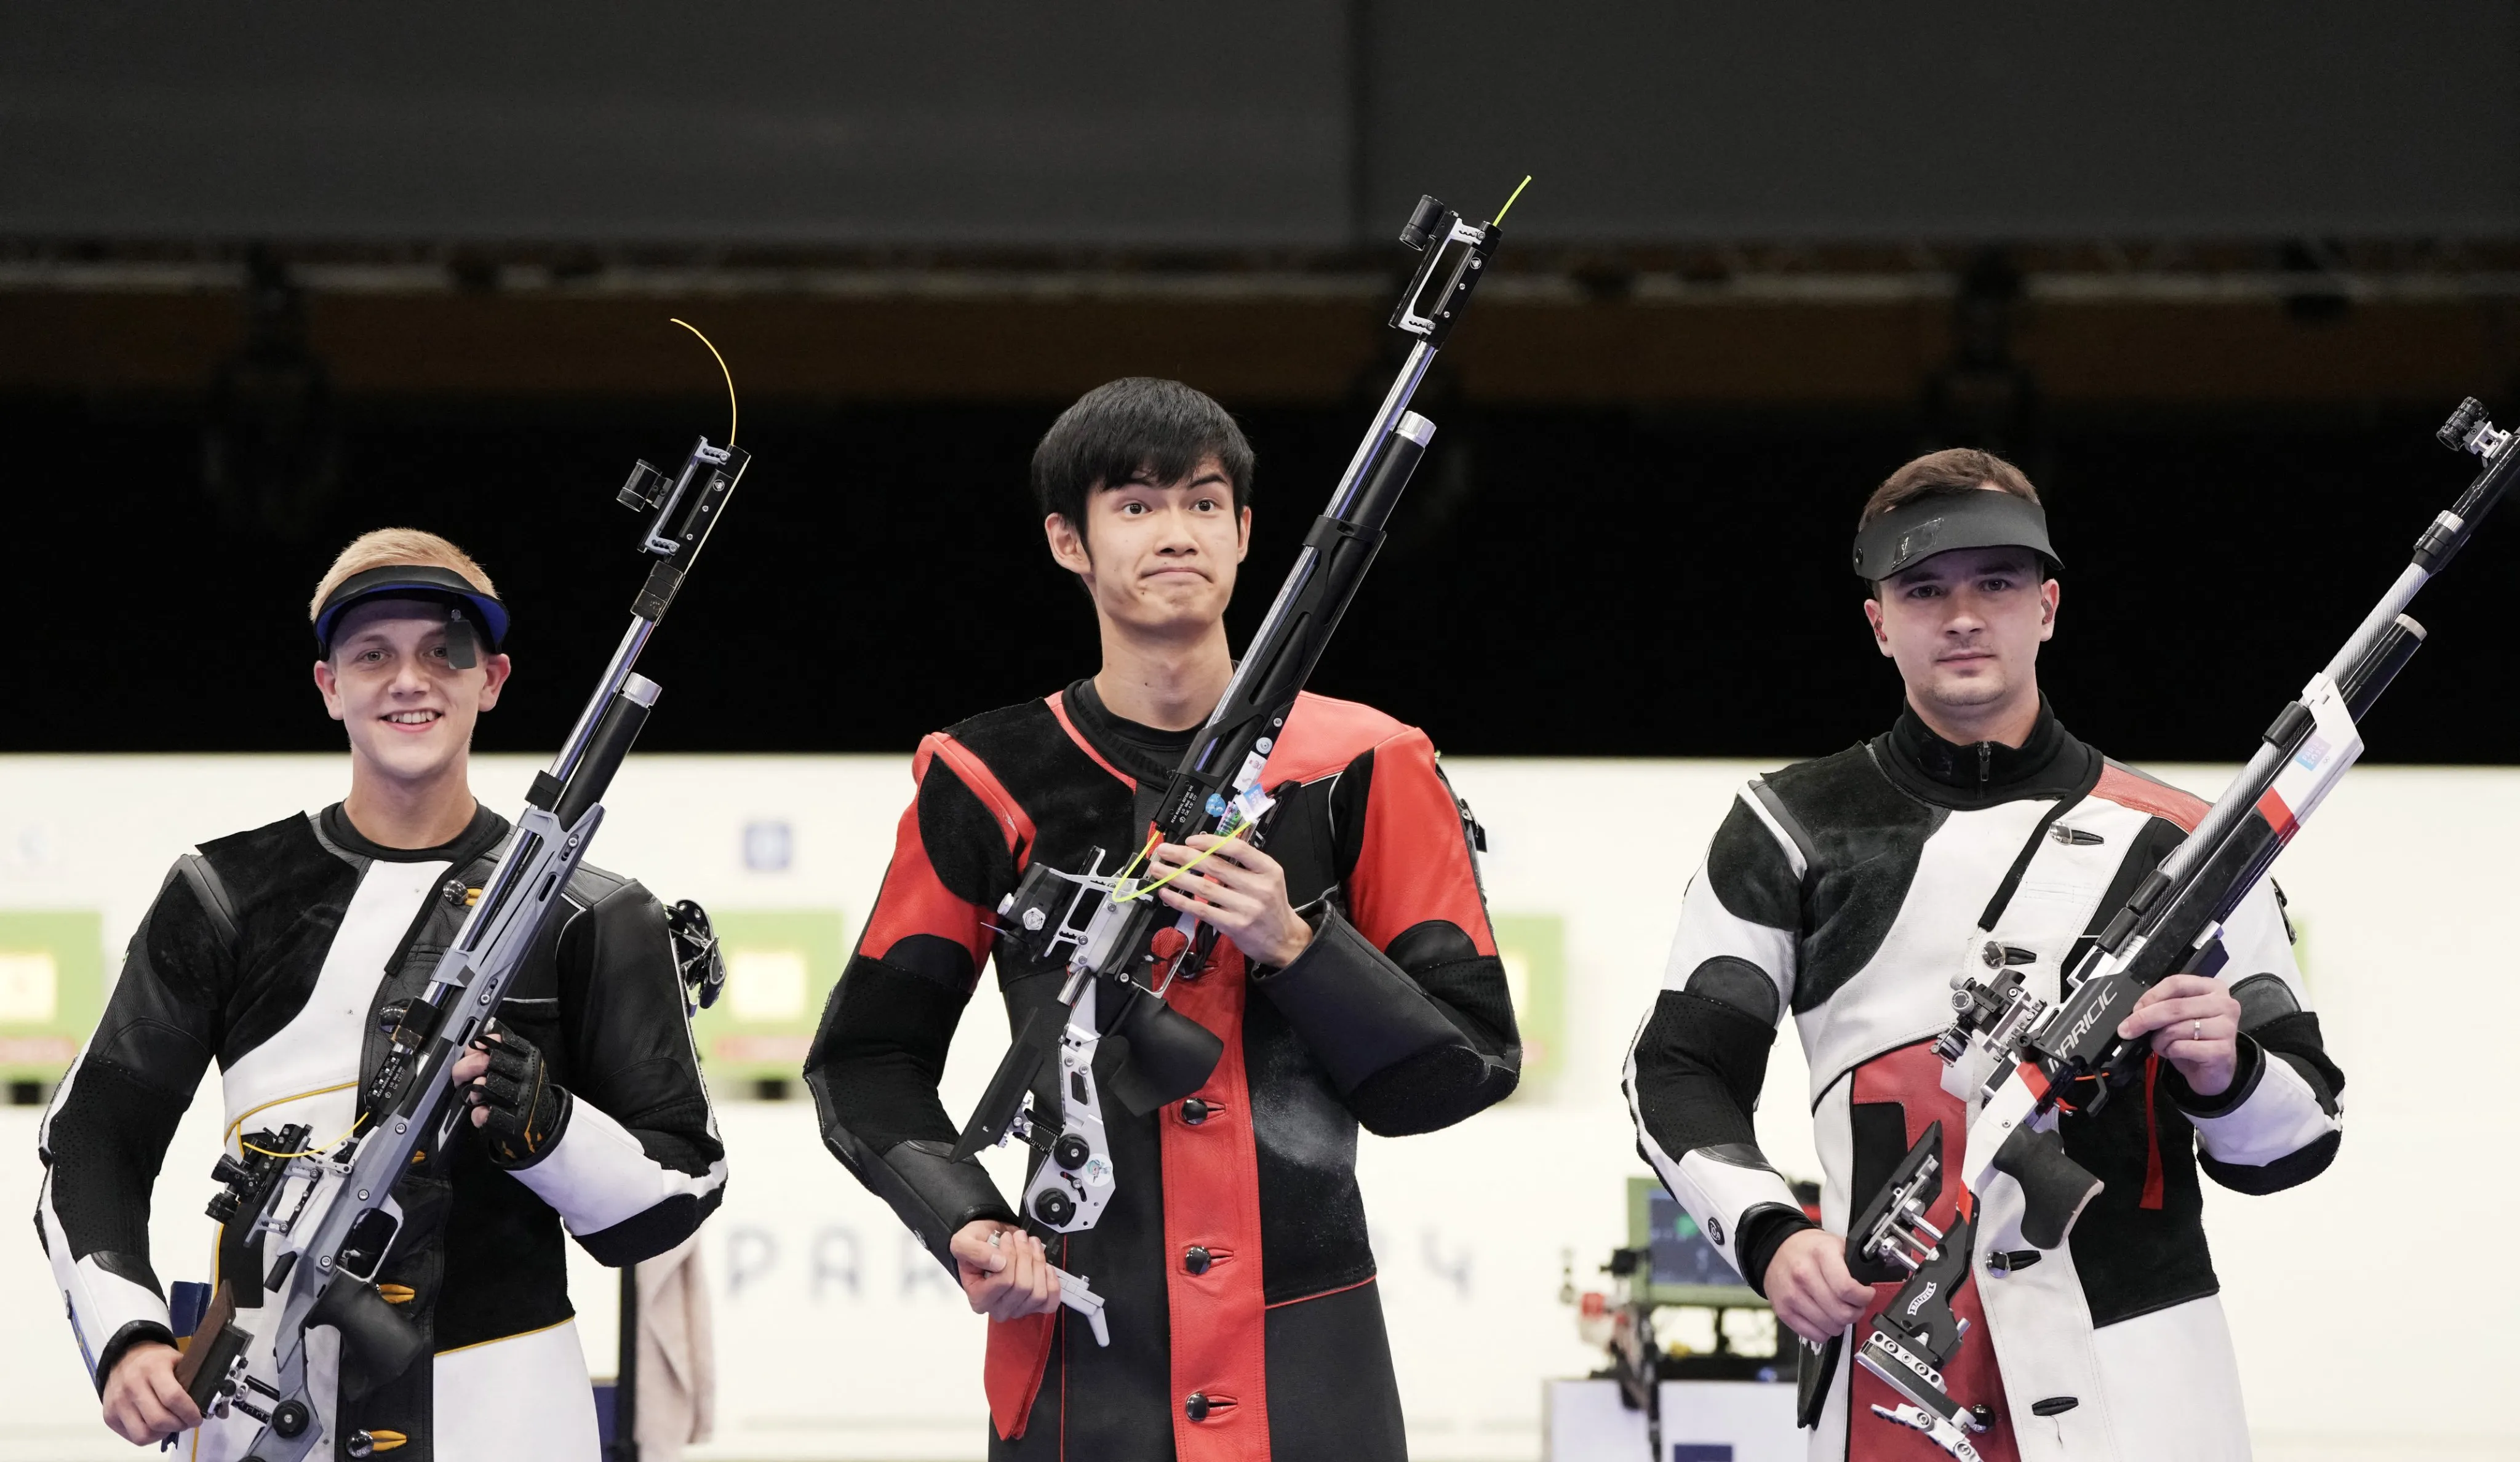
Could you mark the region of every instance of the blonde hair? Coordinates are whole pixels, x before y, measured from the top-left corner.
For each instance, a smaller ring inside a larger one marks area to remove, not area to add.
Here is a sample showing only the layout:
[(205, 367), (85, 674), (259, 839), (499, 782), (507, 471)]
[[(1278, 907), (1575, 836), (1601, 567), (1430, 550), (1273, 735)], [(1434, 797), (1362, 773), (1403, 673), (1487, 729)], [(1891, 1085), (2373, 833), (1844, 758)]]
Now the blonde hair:
[(497, 598), (491, 579), (476, 562), (452, 542), (437, 534), (419, 529), (394, 527), (373, 530), (356, 538), (342, 550), (319, 582), (307, 609), (310, 623), (316, 618), (327, 598), (348, 578), (371, 570), (392, 566), (425, 565), (451, 571), (470, 582), (484, 595)]

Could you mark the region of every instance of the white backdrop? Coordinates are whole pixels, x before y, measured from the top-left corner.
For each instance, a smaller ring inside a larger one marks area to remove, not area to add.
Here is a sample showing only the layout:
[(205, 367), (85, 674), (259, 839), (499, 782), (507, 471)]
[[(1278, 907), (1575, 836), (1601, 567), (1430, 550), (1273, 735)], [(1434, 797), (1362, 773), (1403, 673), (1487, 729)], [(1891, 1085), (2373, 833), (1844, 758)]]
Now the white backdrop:
[[(2261, 1200), (2208, 1190), (2209, 1219), (2262, 1457), (2313, 1459), (2520, 1456), (2520, 1415), (2503, 1402), (2520, 1347), (2510, 1336), (2507, 1235), (2520, 1135), (2501, 1043), (2520, 1021), (2520, 983), (2504, 931), (2516, 865), (2507, 831), (2520, 823), (2520, 770), (2359, 769), (2277, 868), (2303, 926), (2312, 990), (2348, 1085), (2349, 1135), (2335, 1169), (2309, 1188)], [(1565, 1074), (1546, 1099), (1518, 1101), (1444, 1134), (1365, 1144), (1361, 1160), (1415, 1453), (1432, 1461), (1537, 1457), (1541, 1379), (1592, 1367), (1557, 1298), (1561, 1253), (1572, 1251), (1582, 1282), (1624, 1233), (1623, 1182), (1641, 1167), (1616, 1088), (1621, 1053), (1657, 984), (1683, 884), (1748, 763), (1456, 760), (1446, 764), (1490, 830), (1489, 890), (1498, 913), (1561, 914), (1568, 936)], [(820, 1149), (809, 1104), (732, 1101), (721, 1097), (733, 1180), (705, 1245), (720, 1323), (720, 1439), (692, 1455), (722, 1460), (977, 1458), (982, 1452), (981, 1328), (896, 1223)], [(636, 757), (617, 788), (595, 859), (716, 909), (839, 907), (854, 939), (909, 787), (902, 757)], [(100, 909), (114, 958), (171, 858), (191, 844), (334, 800), (344, 772), (337, 757), (0, 757), (0, 907)], [(22, 1228), (0, 1253), (0, 1372), (14, 1384), (0, 1414), (0, 1462), (136, 1456), (103, 1431), (36, 1244)], [(215, 1098), (198, 1103), (166, 1163), (152, 1219), (161, 1279), (205, 1273)], [(1800, 1048), (1780, 1039), (1760, 1119), (1762, 1143), (1785, 1169), (1814, 1172)], [(986, 996), (957, 1041), (945, 1080), (948, 1110), (967, 1112), (1007, 1035)], [(0, 1214), (31, 1212), (37, 1181), (32, 1109), (0, 1109)], [(584, 1340), (599, 1371), (610, 1370), (612, 1275), (584, 1263), (574, 1277)], [(793, 857), (782, 872), (747, 869), (743, 830), (766, 820), (789, 825)], [(494, 807), (517, 802), (532, 764), (486, 757), (474, 781)], [(2225, 770), (2168, 767), (2172, 779), (2211, 796)]]

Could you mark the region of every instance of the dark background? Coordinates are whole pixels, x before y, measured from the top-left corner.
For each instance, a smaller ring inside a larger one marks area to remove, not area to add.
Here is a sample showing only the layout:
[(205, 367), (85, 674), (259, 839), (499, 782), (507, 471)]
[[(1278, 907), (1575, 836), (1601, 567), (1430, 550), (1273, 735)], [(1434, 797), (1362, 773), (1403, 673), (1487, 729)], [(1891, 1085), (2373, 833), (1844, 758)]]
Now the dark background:
[[(10, 443), (1, 607), (15, 662), (0, 751), (310, 751), (339, 744), (308, 682), (304, 596), (343, 541), (386, 523), (442, 530), (481, 558), (516, 610), (519, 683), (480, 735), (488, 751), (556, 743), (625, 619), (635, 524), (610, 498), (634, 456), (668, 464), (726, 418), (714, 365), (666, 315), (709, 329), (742, 388), (743, 491), (644, 667), (669, 690), (645, 745), (683, 751), (905, 751), (923, 730), (1058, 686), (1095, 666), (1091, 612), (1047, 560), (1022, 483), (1031, 442), (1077, 391), (1117, 374), (1180, 375), (1235, 408), (1259, 452), (1258, 532), (1235, 619), (1248, 633), (1389, 377), (1396, 223), (1424, 187), (1481, 215), (1531, 170), (1500, 269), (1420, 401), (1440, 435), (1315, 688), (1375, 702), (1467, 754), (1791, 756), (1839, 748), (1888, 720), (1897, 680), (1868, 642), (1845, 551), (1862, 496), (1908, 455), (1953, 443), (2005, 450), (2041, 483), (2069, 571), (2043, 680), (2070, 726), (2129, 758), (2234, 760), (2403, 565), (2413, 536), (2469, 476), (2430, 434), (2462, 393), (2520, 411), (2520, 7), (1922, 5), (1850, 21), (1834, 6), (1552, 6), (1316, 1), (1240, 23), (1155, 6), (728, 6), (703, 27), (661, 6), (439, 7), (428, 20), (284, 2), (248, 10), (0, 4), (0, 438)], [(2502, 620), (2520, 529), (2498, 521), (2415, 609), (2436, 634), (2368, 728), (2375, 760), (2509, 762), (2520, 681)]]
[[(1431, 727), (1450, 751), (1487, 754), (1788, 754), (1829, 750), (1879, 728), (1895, 708), (1896, 677), (1870, 646), (1845, 549), (1862, 492), (1920, 442), (1914, 422), (1864, 416), (1503, 408), (1453, 413), (1316, 685)], [(199, 472), (201, 432), (188, 424), (22, 405), (0, 417), (10, 438), (39, 449), (21, 461), (22, 568), (7, 588), (29, 695), (7, 730), (16, 750), (313, 750), (337, 744), (309, 683), (304, 599), (334, 547), (385, 521), (442, 529), (480, 555), (519, 617), (510, 645), (522, 678), (480, 734), (487, 750), (554, 745), (626, 618), (636, 520), (609, 500), (630, 454), (674, 459), (694, 423), (716, 434), (723, 410), (698, 400), (681, 410), (559, 407), (362, 413), (342, 430), (342, 490), (293, 535), (232, 523), (204, 493), (165, 489)], [(648, 745), (707, 752), (906, 749), (924, 730), (1061, 685), (1097, 662), (1091, 611), (1047, 558), (1021, 482), (1030, 446), (1057, 408), (870, 406), (754, 412), (739, 439), (756, 455), (731, 516), (645, 663), (670, 693)], [(2071, 726), (2121, 755), (2230, 759), (2341, 639), (2403, 563), (2411, 537), (2466, 478), (2417, 413), (2309, 416), (2060, 422), (2040, 444), (2057, 542), (2069, 561), (2060, 634), (2043, 661), (2043, 681)], [(2437, 635), (2371, 726), (2375, 754), (2393, 760), (2510, 760), (2515, 674), (2505, 620), (2516, 543), (2498, 524), (2417, 605)], [(1358, 411), (1267, 409), (1243, 413), (1261, 459), (1253, 559), (1234, 616), (1240, 642), (1353, 443)]]

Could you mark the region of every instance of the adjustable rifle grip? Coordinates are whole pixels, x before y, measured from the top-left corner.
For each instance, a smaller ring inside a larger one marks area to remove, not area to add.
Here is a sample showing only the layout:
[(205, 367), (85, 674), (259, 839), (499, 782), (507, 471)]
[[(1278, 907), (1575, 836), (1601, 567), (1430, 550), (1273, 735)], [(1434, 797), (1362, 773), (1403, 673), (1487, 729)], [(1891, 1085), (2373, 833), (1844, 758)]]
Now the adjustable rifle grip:
[(2065, 1154), (2060, 1136), (2052, 1131), (2042, 1132), (2026, 1124), (2016, 1127), (1998, 1150), (1992, 1165), (2020, 1183), (2026, 1204), (2021, 1228), (2025, 1239), (2040, 1250), (2053, 1249), (2062, 1243), (2085, 1206), (2101, 1191), (2104, 1184)]
[(1194, 1020), (1175, 1010), (1159, 997), (1142, 992), (1123, 991), (1123, 1004), (1106, 1040), (1115, 1036), (1125, 1042), (1124, 1057), (1103, 1086), (1129, 1110), (1141, 1117), (1192, 1095), (1207, 1082), (1223, 1055), (1223, 1041)]
[(307, 1314), (308, 1327), (331, 1325), (339, 1332), (344, 1348), (356, 1352), (366, 1363), (370, 1375), (381, 1380), (398, 1377), (428, 1353), (428, 1342), (422, 1332), (401, 1316), (373, 1284), (346, 1274), (335, 1278)]

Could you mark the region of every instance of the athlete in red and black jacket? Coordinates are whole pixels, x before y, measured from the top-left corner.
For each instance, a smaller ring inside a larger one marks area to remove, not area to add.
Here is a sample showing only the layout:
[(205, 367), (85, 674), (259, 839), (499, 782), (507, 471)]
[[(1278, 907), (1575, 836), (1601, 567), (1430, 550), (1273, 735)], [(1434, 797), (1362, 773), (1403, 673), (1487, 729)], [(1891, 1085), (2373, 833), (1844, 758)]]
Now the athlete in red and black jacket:
[[(1222, 618), (1248, 537), (1251, 452), (1230, 417), (1208, 397), (1173, 382), (1128, 379), (1091, 391), (1055, 424), (1033, 460), (1053, 554), (1089, 589), (1102, 626), (1103, 668), (1054, 696), (979, 715), (922, 741), (912, 767), (918, 788), (877, 904), (806, 1062), (828, 1146), (949, 1262), (991, 1326), (986, 1376), (997, 1459), (1403, 1459), (1407, 1447), (1354, 1165), (1358, 1125), (1386, 1136), (1441, 1129), (1502, 1099), (1516, 1083), (1519, 1044), (1472, 857), (1473, 824), (1442, 776), (1426, 735), (1366, 707), (1306, 694), (1270, 754), (1265, 781), (1282, 799), (1258, 847), (1230, 843), (1158, 894), (1219, 930), (1216, 958), (1167, 994), (1171, 1005), (1224, 1038), (1224, 1059), (1195, 1095), (1142, 1118), (1106, 1109), (1114, 1165), (1126, 1176), (1098, 1226), (1042, 1247), (976, 1163), (948, 1161), (957, 1131), (936, 1091), (953, 1031), (992, 954), (1012, 1024), (1056, 1001), (1061, 967), (1000, 936), (991, 912), (1034, 861), (1082, 870), (1093, 848), (1136, 848), (1166, 778), (1232, 675)], [(1107, 1349), (1059, 1307), (1050, 1263), (1088, 1275), (1110, 1308)], [(1157, 853), (1157, 875), (1188, 865), (1204, 840)]]

